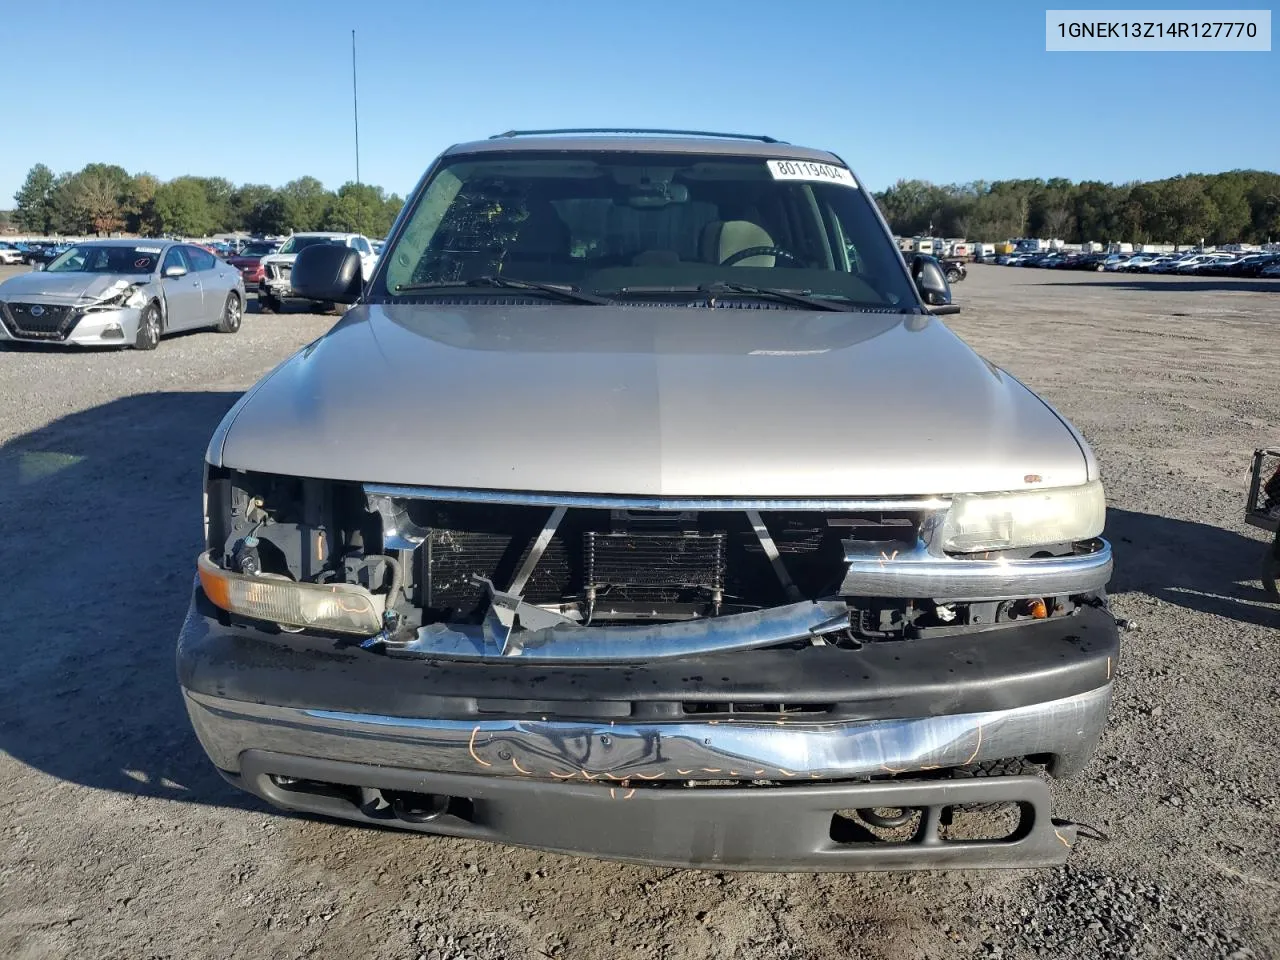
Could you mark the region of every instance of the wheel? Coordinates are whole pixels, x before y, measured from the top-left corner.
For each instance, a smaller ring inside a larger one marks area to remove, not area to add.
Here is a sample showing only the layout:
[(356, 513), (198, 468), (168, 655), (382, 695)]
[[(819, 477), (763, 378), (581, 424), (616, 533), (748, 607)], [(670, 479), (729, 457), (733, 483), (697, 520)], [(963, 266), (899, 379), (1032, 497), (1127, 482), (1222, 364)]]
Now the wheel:
[(951, 269), (946, 272), (945, 277), (948, 282), (953, 284), (959, 282), (961, 276), (958, 270)]
[(217, 327), (218, 332), (234, 334), (239, 330), (242, 322), (243, 309), (239, 298), (234, 292), (228, 295), (220, 321)]
[(158, 303), (152, 302), (145, 307), (140, 318), (139, 324), (134, 343), (134, 348), (140, 350), (154, 350), (158, 345), (161, 334), (161, 317)]
[(1261, 577), (1262, 586), (1264, 591), (1270, 599), (1280, 601), (1280, 533), (1278, 533), (1276, 545), (1267, 548), (1263, 558)]
[(283, 305), (281, 301), (272, 295), (260, 293), (258, 299), (260, 311), (264, 313), (278, 313), (283, 311)]

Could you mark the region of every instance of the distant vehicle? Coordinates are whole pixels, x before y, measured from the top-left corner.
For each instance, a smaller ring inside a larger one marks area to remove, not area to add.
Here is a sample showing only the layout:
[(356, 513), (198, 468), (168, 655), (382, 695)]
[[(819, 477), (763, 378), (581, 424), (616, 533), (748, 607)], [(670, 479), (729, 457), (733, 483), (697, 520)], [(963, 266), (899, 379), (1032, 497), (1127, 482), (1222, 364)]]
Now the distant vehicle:
[(213, 326), (221, 332), (235, 333), (241, 325), (246, 294), (237, 272), (200, 247), (166, 241), (112, 240), (87, 242), (71, 246), (42, 270), (21, 274), (0, 284), (0, 339), (45, 344), (155, 349), (164, 333)]
[(1178, 264), (1173, 272), (1181, 274), (1189, 274), (1198, 272), (1201, 267), (1218, 262), (1233, 261), (1237, 258), (1230, 254), (1205, 253), (1196, 255)]
[(1014, 241), (1014, 247), (1016, 252), (1022, 254), (1037, 254), (1049, 251), (1049, 246), (1047, 242), (1037, 238), (1021, 238)]
[(967, 277), (967, 270), (964, 261), (958, 258), (949, 258), (941, 260), (946, 280), (950, 283), (957, 283)]
[(1280, 260), (1276, 260), (1261, 269), (1258, 275), (1262, 277), (1271, 278), (1275, 278), (1280, 277)]
[(0, 264), (10, 265), (22, 263), (24, 258), (24, 251), (15, 244), (7, 242), (0, 242)]
[(1132, 259), (1124, 264), (1121, 269), (1125, 272), (1143, 273), (1158, 272), (1156, 268), (1180, 258), (1170, 254), (1154, 255), (1150, 260), (1134, 263)]
[(1108, 257), (1103, 263), (1103, 269), (1109, 272), (1127, 271), (1132, 268), (1151, 263), (1157, 259), (1156, 255), (1139, 253), (1127, 258), (1118, 256)]
[(66, 250), (70, 245), (53, 243), (37, 242), (28, 245), (24, 259), (26, 263), (35, 266), (42, 266), (49, 263)]
[(239, 252), (227, 258), (227, 262), (239, 271), (246, 287), (256, 290), (264, 278), (264, 271), (261, 263), (262, 257), (275, 253), (279, 245), (272, 241), (250, 241), (243, 244)]
[(332, 232), (294, 233), (284, 242), (276, 253), (264, 256), (260, 262), (264, 272), (259, 287), (259, 306), (266, 311), (280, 311), (285, 300), (295, 298), (290, 281), (293, 264), (299, 252), (309, 246), (325, 244), (343, 245), (355, 250), (360, 258), (363, 279), (370, 279), (379, 259), (368, 239), (361, 234)]

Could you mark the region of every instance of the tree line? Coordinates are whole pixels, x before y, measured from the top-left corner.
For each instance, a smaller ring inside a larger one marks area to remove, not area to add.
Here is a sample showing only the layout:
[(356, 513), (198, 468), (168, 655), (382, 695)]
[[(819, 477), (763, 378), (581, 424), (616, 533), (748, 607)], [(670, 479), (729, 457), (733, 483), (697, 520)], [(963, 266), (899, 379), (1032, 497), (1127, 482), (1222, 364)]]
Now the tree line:
[(57, 174), (40, 162), (32, 167), (14, 198), (16, 207), (8, 216), (19, 229), (38, 235), (87, 235), (120, 231), (149, 236), (174, 235), (200, 237), (222, 232), (246, 231), (257, 234), (285, 234), (291, 231), (327, 230), (357, 232), (373, 237), (384, 237), (402, 207), (403, 199), (376, 186), (348, 182), (332, 192), (314, 177), (304, 176), (277, 188), (261, 184), (236, 185), (224, 178), (188, 176), (162, 181), (148, 173), (131, 174), (118, 165), (91, 163), (78, 172)]
[(934, 235), (996, 241), (1025, 236), (1062, 239), (1067, 242), (1108, 241), (1194, 243), (1266, 242), (1280, 240), (1280, 173), (1240, 170), (1216, 174), (1191, 174), (1156, 181), (1115, 184), (1093, 181), (1073, 182), (1066, 179), (986, 181), (939, 186), (922, 180), (901, 180), (875, 197), (893, 231), (901, 236)]

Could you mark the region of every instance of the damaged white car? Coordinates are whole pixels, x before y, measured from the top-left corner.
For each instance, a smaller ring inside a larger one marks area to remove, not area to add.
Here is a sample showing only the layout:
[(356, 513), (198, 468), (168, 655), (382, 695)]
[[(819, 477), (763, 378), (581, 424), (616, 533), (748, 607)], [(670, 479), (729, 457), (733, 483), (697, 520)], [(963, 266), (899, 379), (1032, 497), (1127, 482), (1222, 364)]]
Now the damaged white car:
[(1098, 465), (1081, 435), (1015, 378), (972, 352), (937, 316), (958, 310), (935, 259), (902, 260), (872, 198), (840, 157), (758, 136), (551, 130), (453, 146), (431, 167), (390, 232), (384, 259), (366, 284), (358, 251), (325, 243), (303, 250), (291, 283), (307, 299), (356, 304), (335, 326), (251, 388), (222, 421), (206, 451), (206, 544), (178, 650), (179, 682), (200, 743), (226, 779), (280, 807), (370, 824), (646, 862), (723, 869), (846, 870), (1037, 866), (1064, 860), (1077, 827), (1052, 815), (1048, 778), (1075, 775), (1090, 759), (1107, 717), (1120, 640), (1104, 594), (1112, 565)]
[(97, 347), (132, 347), (143, 350), (155, 349), (164, 334), (207, 327), (233, 334), (241, 327), (245, 300), (244, 286), (236, 270), (199, 247), (167, 241), (107, 240), (78, 243), (56, 258), (46, 268), (13, 277), (0, 284), (0, 341)]

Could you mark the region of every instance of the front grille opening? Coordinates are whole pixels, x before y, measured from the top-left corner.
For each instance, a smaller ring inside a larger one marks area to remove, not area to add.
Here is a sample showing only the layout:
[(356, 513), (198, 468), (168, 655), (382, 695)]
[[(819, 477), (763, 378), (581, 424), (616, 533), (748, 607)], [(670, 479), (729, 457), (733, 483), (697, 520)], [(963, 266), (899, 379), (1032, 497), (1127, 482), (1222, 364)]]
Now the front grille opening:
[(1028, 834), (1033, 821), (1033, 813), (1029, 805), (1013, 802), (946, 806), (940, 815), (939, 838), (945, 841), (980, 841), (1013, 842)]
[(829, 834), (833, 842), (850, 845), (886, 844), (903, 844), (913, 842), (920, 833), (923, 822), (923, 810), (919, 808), (878, 807), (874, 808), (836, 811), (832, 817)]
[(827, 703), (803, 704), (751, 701), (715, 702), (686, 701), (680, 704), (685, 715), (703, 717), (736, 716), (757, 716), (774, 718), (784, 716), (809, 716), (829, 714), (835, 711), (835, 704)]
[[(521, 592), (524, 601), (581, 621), (595, 624), (696, 619), (778, 606), (791, 601), (744, 511), (676, 511), (569, 508)], [(415, 586), (425, 622), (477, 623), (487, 607), (487, 594), (475, 578), (484, 576), (502, 591), (511, 584), (552, 512), (549, 507), (455, 503), (409, 500), (404, 503), (414, 525), (428, 532), (417, 552)], [(918, 521), (910, 514), (871, 513), (852, 515), (776, 510), (760, 514), (792, 581), (804, 599), (820, 599), (836, 595), (845, 571), (843, 540), (866, 538), (907, 546), (915, 541)]]

